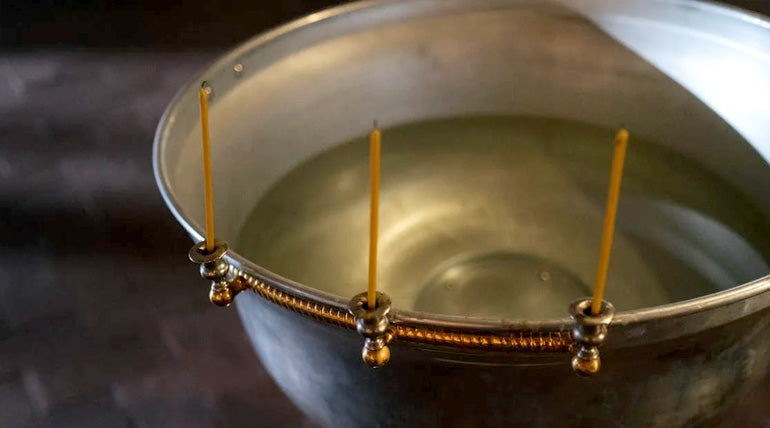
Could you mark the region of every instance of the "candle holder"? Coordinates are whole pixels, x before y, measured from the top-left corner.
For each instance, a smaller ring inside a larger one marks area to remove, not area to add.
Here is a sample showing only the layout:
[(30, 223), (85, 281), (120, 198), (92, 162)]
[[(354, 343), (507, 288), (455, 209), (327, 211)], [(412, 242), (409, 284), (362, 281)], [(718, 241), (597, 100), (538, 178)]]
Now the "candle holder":
[(212, 282), (208, 300), (219, 307), (228, 307), (242, 290), (252, 289), (259, 295), (299, 313), (333, 324), (354, 328), (365, 339), (361, 354), (363, 360), (370, 368), (380, 368), (388, 363), (391, 355), (388, 345), (397, 338), (399, 330), (405, 341), (442, 346), (455, 346), (472, 349), (509, 352), (573, 352), (571, 366), (577, 375), (586, 377), (595, 375), (600, 371), (601, 363), (599, 348), (605, 341), (615, 310), (611, 303), (603, 300), (600, 313), (595, 316), (590, 314), (592, 299), (586, 298), (580, 299), (569, 305), (570, 316), (574, 323), (570, 334), (556, 333), (520, 335), (512, 334), (507, 336), (467, 334), (412, 327), (391, 322), (389, 316), (392, 306), (390, 297), (386, 293), (376, 292), (377, 299), (375, 308), (368, 308), (366, 292), (359, 293), (350, 300), (347, 314), (327, 308), (322, 308), (296, 297), (287, 295), (241, 272), (236, 272), (226, 260), (227, 243), (217, 240), (213, 252), (205, 251), (205, 242), (200, 242), (192, 247), (189, 254), (190, 261), (200, 264), (200, 273), (203, 278)]
[(374, 308), (368, 308), (367, 293), (363, 292), (353, 297), (349, 304), (349, 309), (354, 317), (357, 332), (366, 338), (362, 350), (362, 359), (370, 368), (379, 368), (387, 364), (390, 358), (390, 351), (388, 345), (394, 338), (394, 334), (390, 327), (388, 316), (391, 309), (391, 301), (388, 295), (381, 292), (376, 292), (376, 304)]
[(591, 312), (592, 299), (584, 298), (573, 302), (569, 307), (570, 316), (575, 322), (572, 332), (572, 336), (575, 343), (572, 361), (572, 368), (577, 375), (586, 377), (591, 376), (599, 372), (601, 364), (599, 348), (605, 340), (608, 332), (608, 327), (614, 315), (614, 306), (603, 299), (600, 313), (594, 316)]
[(209, 299), (212, 304), (222, 307), (229, 307), (236, 295), (246, 288), (241, 281), (236, 281), (237, 277), (231, 266), (224, 257), (228, 249), (227, 243), (216, 239), (213, 251), (206, 251), (206, 241), (199, 242), (191, 247), (188, 256), (191, 261), (200, 265), (200, 274), (202, 278), (211, 281), (211, 287), (209, 293)]

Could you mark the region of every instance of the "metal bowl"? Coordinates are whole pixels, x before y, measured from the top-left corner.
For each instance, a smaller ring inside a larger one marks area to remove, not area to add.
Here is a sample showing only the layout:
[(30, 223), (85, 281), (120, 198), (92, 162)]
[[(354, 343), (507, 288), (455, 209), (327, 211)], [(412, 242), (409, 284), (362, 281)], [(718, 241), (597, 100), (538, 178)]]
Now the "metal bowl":
[[(768, 357), (770, 226), (770, 111), (762, 103), (770, 97), (770, 23), (762, 17), (702, 2), (621, 0), (527, 1), (416, 0), (355, 3), (311, 15), (245, 42), (207, 68), (175, 97), (158, 127), (153, 158), (158, 185), (171, 211), (196, 242), (202, 239), (203, 213), (197, 91), (202, 79), (211, 85), (212, 150), (217, 233), (234, 247), (225, 256), (240, 284), (237, 309), (264, 365), (299, 408), (323, 426), (693, 426), (714, 424), (747, 385), (765, 375)], [(633, 134), (609, 285), (609, 299), (618, 306), (602, 351), (602, 372), (588, 380), (576, 377), (569, 366), (573, 320), (567, 317), (567, 302), (587, 293), (598, 244), (604, 183), (609, 157), (569, 142), (570, 134), (598, 140), (623, 123)], [(361, 342), (347, 302), (365, 287), (365, 207), (358, 203), (366, 192), (365, 171), (354, 167), (365, 151), (355, 140), (368, 131), (374, 118), (385, 126), (383, 169), (383, 234), (394, 237), (382, 252), (381, 283), (393, 299), (391, 362), (375, 371), (360, 362)], [(506, 140), (552, 140), (538, 159), (510, 154)], [(440, 136), (439, 143), (419, 143), (418, 133)], [(642, 241), (668, 248), (665, 258), (643, 245)], [(488, 147), (472, 136), (481, 135), (503, 142)], [(430, 134), (409, 126), (429, 122)], [(559, 279), (560, 287), (532, 287)]]

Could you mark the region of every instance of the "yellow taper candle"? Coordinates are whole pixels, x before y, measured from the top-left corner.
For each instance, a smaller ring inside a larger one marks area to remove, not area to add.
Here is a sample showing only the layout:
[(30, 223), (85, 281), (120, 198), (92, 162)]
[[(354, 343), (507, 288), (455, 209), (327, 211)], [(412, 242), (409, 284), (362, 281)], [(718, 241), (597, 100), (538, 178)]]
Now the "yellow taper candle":
[(206, 248), (207, 252), (212, 252), (215, 246), (214, 235), (213, 200), (212, 179), (210, 153), (210, 142), (208, 116), (207, 92), (205, 87), (201, 87), (199, 91), (199, 95), (201, 115), (201, 125), (203, 152), (204, 188), (205, 196)]
[(370, 219), (369, 242), (369, 259), (368, 282), (367, 305), (370, 310), (376, 307), (377, 269), (378, 226), (379, 196), (381, 134), (375, 122), (374, 129), (369, 133), (370, 151)]
[(615, 222), (621, 182), (629, 134), (626, 129), (620, 129), (616, 135), (614, 153), (612, 163), (609, 188), (603, 228), (603, 232), (598, 266), (591, 309), (593, 315), (599, 314), (601, 310), (603, 296), (606, 282), (614, 231)]

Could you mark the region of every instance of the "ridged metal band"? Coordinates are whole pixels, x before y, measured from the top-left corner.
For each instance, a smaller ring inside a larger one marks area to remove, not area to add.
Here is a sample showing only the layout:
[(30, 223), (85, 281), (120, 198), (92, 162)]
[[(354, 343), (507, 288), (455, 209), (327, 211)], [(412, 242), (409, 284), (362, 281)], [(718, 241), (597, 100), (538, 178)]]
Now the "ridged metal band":
[(307, 300), (296, 297), (275, 288), (246, 273), (239, 271), (236, 280), (246, 283), (247, 287), (262, 297), (269, 301), (306, 316), (331, 324), (348, 328), (353, 330), (356, 328), (354, 316), (348, 312)]
[[(559, 331), (551, 332), (527, 330), (511, 331), (506, 334), (471, 333), (409, 325), (395, 317), (391, 322), (392, 339), (405, 341), (427, 345), (456, 347), (470, 349), (522, 352), (550, 352), (554, 353), (569, 352), (574, 342), (570, 331)], [(350, 312), (291, 295), (268, 284), (249, 274), (239, 270), (235, 280), (267, 300), (293, 311), (320, 321), (354, 330), (356, 329), (356, 320)]]

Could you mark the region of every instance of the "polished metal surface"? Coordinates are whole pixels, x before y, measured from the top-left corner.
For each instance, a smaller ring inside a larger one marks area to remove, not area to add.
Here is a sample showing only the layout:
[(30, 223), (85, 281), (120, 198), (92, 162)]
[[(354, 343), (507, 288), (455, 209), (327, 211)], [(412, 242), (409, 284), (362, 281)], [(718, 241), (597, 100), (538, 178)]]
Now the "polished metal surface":
[[(692, 197), (705, 194), (702, 204), (650, 204), (628, 197), (629, 229), (642, 236), (659, 234), (659, 242), (725, 290), (697, 297), (619, 306), (602, 351), (602, 372), (588, 382), (571, 374), (568, 355), (490, 352), (394, 341), (392, 361), (383, 370), (371, 371), (359, 360), (360, 338), (354, 332), (317, 322), (247, 292), (238, 297), (238, 309), (261, 358), (283, 389), (306, 413), (328, 426), (360, 426), (363, 419), (377, 426), (493, 426), (524, 424), (535, 426), (692, 426), (713, 423), (745, 386), (765, 373), (770, 279), (766, 274), (770, 175), (763, 141), (724, 111), (721, 99), (691, 93), (665, 73), (644, 59), (661, 50), (671, 56), (699, 52), (688, 57), (688, 67), (713, 63), (709, 42), (723, 47), (728, 36), (731, 56), (758, 72), (741, 74), (743, 86), (765, 88), (770, 77), (762, 73), (767, 53), (746, 46), (770, 46), (767, 21), (696, 2), (658, 1), (639, 16), (639, 1), (588, 1), (579, 3), (512, 1), (439, 1), (357, 3), (314, 15), (258, 37), (222, 58), (179, 93), (159, 127), (154, 158), (158, 182), (169, 206), (194, 239), (200, 239), (201, 201), (196, 181), (198, 170), (195, 89), (204, 78), (212, 84), (212, 132), (216, 204), (222, 237), (237, 244), (228, 261), (271, 287), (271, 292), (344, 311), (348, 298), (337, 285), (355, 284), (355, 278), (312, 282), (296, 275), (318, 268), (289, 251), (282, 258), (302, 267), (291, 273), (243, 255), (242, 232), (253, 210), (290, 171), (364, 132), (373, 117), (390, 126), (461, 116), (548, 117), (608, 130), (624, 122), (635, 136), (698, 165), (714, 179), (684, 182)], [(567, 316), (523, 317), (478, 312), (401, 306), (395, 294), (391, 321), (405, 325), (470, 333), (505, 334), (512, 331), (559, 332), (572, 327)], [(525, 263), (527, 270), (549, 258), (535, 257), (511, 260), (510, 253), (483, 252), (479, 258), (464, 258), (442, 271), (438, 262), (425, 284), (445, 283), (453, 266), (462, 266), (473, 282), (487, 274)], [(677, 43), (633, 43), (633, 50), (601, 27), (618, 16), (654, 29), (698, 25), (702, 32), (678, 32)], [(261, 249), (279, 251), (286, 242), (277, 228), (275, 236), (262, 237)], [(559, 276), (579, 285), (586, 282), (573, 266), (557, 265)], [(355, 266), (364, 261), (322, 250), (330, 262)], [(322, 221), (307, 234), (333, 232), (343, 240), (356, 241), (355, 235), (325, 230)], [(645, 221), (651, 217), (668, 219), (664, 227), (650, 227)], [(645, 279), (627, 275), (616, 280), (639, 280), (639, 286), (622, 290), (644, 290)], [(718, 189), (736, 189), (734, 203), (715, 203), (731, 192)], [(277, 209), (266, 213), (280, 220), (289, 214)], [(567, 232), (590, 234), (590, 228), (577, 227)], [(686, 284), (692, 277), (679, 275), (675, 282)], [(458, 390), (467, 397), (457, 407)]]

